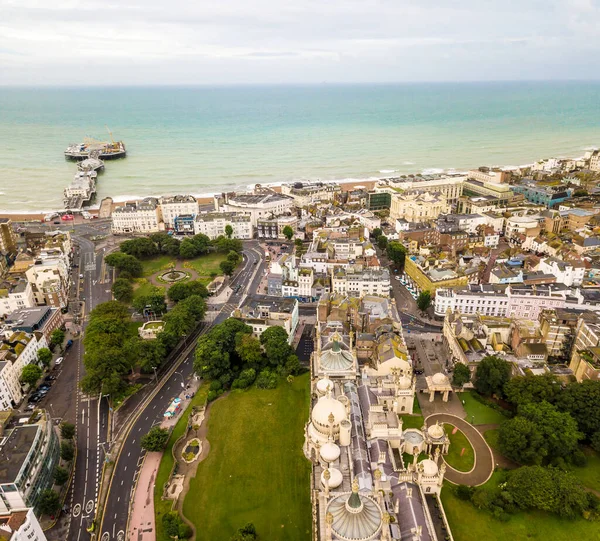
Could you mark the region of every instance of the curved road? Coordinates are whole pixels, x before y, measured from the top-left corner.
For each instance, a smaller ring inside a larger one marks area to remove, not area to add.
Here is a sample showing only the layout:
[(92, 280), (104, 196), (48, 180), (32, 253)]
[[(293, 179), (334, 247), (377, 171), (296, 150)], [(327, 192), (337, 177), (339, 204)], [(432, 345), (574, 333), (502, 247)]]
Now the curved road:
[[(135, 412), (138, 416), (126, 437), (116, 460), (102, 518), (101, 528), (98, 534), (101, 541), (125, 541), (129, 509), (133, 489), (137, 480), (144, 453), (140, 446), (140, 438), (148, 432), (152, 426), (162, 421), (164, 412), (174, 397), (180, 392), (182, 383), (193, 376), (194, 348), (188, 346), (189, 352), (179, 364), (174, 372), (170, 372), (165, 381), (159, 381), (156, 394), (142, 409)], [(213, 322), (204, 324), (200, 334), (207, 332), (212, 325), (220, 323), (229, 317), (234, 308), (240, 305), (246, 294), (255, 292), (264, 269), (264, 263), (261, 251), (256, 241), (244, 242), (244, 262), (242, 267), (233, 277), (230, 284), (235, 291), (237, 285), (241, 285), (240, 290), (232, 294)]]
[(441, 413), (428, 416), (425, 421), (427, 426), (434, 424), (439, 421), (440, 424), (447, 423), (456, 427), (464, 433), (473, 447), (475, 456), (475, 464), (473, 468), (470, 472), (459, 472), (446, 463), (447, 468), (445, 476), (445, 479), (455, 484), (463, 484), (469, 486), (478, 486), (484, 484), (492, 475), (494, 468), (494, 464), (493, 455), (486, 441), (473, 425), (454, 415)]

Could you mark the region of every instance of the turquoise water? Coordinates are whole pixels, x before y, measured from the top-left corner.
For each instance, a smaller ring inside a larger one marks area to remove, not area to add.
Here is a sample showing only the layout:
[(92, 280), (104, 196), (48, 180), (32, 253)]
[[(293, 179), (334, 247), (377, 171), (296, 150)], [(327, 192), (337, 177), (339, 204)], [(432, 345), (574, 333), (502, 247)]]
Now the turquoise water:
[(106, 125), (127, 144), (128, 158), (107, 163), (105, 173), (99, 177), (99, 198), (109, 195), (118, 200), (134, 196), (180, 193), (203, 194), (249, 186), (254, 183), (276, 183), (296, 179), (365, 179), (433, 169), (455, 168), (461, 170), (482, 165), (520, 165), (543, 157), (563, 155), (580, 156), (589, 146), (600, 146), (600, 83), (485, 83), (477, 84), (438, 84), (326, 86), (270, 86), (176, 88), (44, 88), (38, 89), (0, 88), (0, 211), (31, 211), (62, 207), (62, 191), (74, 174), (76, 165), (63, 159), (64, 147), (88, 135), (107, 139)]

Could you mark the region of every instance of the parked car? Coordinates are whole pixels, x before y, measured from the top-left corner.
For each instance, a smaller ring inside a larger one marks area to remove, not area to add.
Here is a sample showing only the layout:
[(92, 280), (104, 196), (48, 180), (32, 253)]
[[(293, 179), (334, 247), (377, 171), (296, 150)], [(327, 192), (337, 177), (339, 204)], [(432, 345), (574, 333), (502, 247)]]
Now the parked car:
[(25, 409), (29, 411), (31, 411), (35, 409), (37, 407), (35, 403), (29, 403), (26, 407)]
[(40, 401), (43, 397), (41, 394), (36, 394), (38, 393), (31, 395), (28, 400), (28, 403), (36, 403)]
[(50, 382), (56, 380), (56, 376), (54, 375), (49, 375), (44, 378), (44, 381)]
[(84, 276), (81, 272), (79, 275), (80, 280), (81, 279), (85, 278), (84, 277)]
[(55, 367), (56, 366), (60, 365), (63, 361), (65, 359), (62, 357), (60, 357), (56, 359), (54, 365), (55, 363)]
[(51, 385), (49, 384), (42, 384), (38, 389), (39, 392), (45, 391), (47, 392), (51, 387)]

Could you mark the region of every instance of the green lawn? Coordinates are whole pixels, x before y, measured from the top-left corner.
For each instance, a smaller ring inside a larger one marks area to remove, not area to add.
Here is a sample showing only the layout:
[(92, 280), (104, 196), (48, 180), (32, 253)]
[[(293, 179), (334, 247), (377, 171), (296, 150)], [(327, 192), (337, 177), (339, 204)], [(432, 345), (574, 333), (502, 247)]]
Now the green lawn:
[(499, 429), (491, 429), (484, 432), (484, 438), (488, 444), (494, 451), (499, 452), (499, 445), (498, 441), (499, 437)]
[(402, 415), (401, 418), (403, 422), (403, 429), (414, 428), (419, 429), (419, 430), (423, 427), (424, 423), (424, 417), (421, 415)]
[(472, 424), (480, 425), (481, 424), (499, 424), (506, 419), (501, 413), (490, 407), (475, 400), (471, 392), (463, 392), (458, 395), (460, 399), (464, 402), (464, 408), (467, 413), (467, 417), (466, 420)]
[(212, 253), (193, 259), (184, 261), (184, 268), (189, 268), (194, 270), (201, 276), (209, 276), (213, 273), (222, 274), (219, 266), (221, 262), (227, 259), (227, 254), (221, 253)]
[(242, 526), (248, 522), (254, 523), (260, 539), (272, 541), (303, 541), (310, 539), (311, 517), (310, 490), (310, 463), (305, 458), (302, 451), (304, 428), (309, 408), (309, 374), (296, 377), (291, 385), (283, 381), (276, 390), (251, 389), (246, 391), (233, 391), (226, 397), (213, 404), (208, 419), (208, 438), (211, 447), (207, 458), (199, 465), (196, 477), (190, 481), (190, 489), (184, 502), (184, 514), (197, 526), (197, 541), (226, 541)]
[(198, 390), (171, 433), (168, 443), (161, 460), (156, 479), (154, 493), (154, 498), (156, 525), (156, 541), (171, 541), (171, 539), (164, 531), (162, 524), (162, 516), (171, 510), (172, 500), (162, 500), (163, 488), (168, 479), (174, 464), (174, 460), (172, 454), (172, 447), (177, 440), (185, 431), (187, 420), (193, 406), (201, 406), (205, 401), (209, 389), (207, 384), (203, 384)]
[[(451, 485), (445, 483), (441, 496), (445, 512), (455, 541), (505, 541), (509, 540), (522, 541), (572, 541), (579, 540), (596, 541), (600, 540), (600, 529), (597, 523), (587, 521), (581, 518), (576, 520), (561, 519), (555, 516), (541, 512), (521, 512), (511, 515), (508, 522), (501, 522), (495, 519), (489, 512), (476, 509), (470, 502), (461, 500), (456, 497)], [(497, 472), (487, 483), (498, 483), (499, 479)]]
[(584, 467), (579, 467), (573, 466), (570, 468), (572, 472), (581, 482), (585, 486), (595, 490), (600, 491), (600, 456), (590, 448), (583, 448), (587, 458), (587, 465)]
[(164, 288), (151, 284), (150, 282), (144, 279), (136, 279), (134, 284), (134, 288), (133, 299), (136, 299), (142, 296), (149, 295), (155, 289), (164, 289)]
[(422, 410), (421, 409), (420, 404), (416, 395), (415, 395), (413, 403), (413, 413), (421, 415), (422, 414)]
[(474, 451), (469, 441), (462, 431), (458, 430), (453, 435), (454, 426), (450, 424), (444, 424), (444, 428), (450, 440), (449, 452), (444, 457), (445, 461), (452, 467), (458, 471), (467, 472), (473, 468), (475, 459), (474, 455)]
[(127, 333), (129, 338), (138, 336), (138, 330), (143, 324), (143, 322), (133, 322), (133, 321), (127, 323)]
[[(402, 455), (405, 467), (408, 467), (409, 464), (412, 464), (415, 456), (408, 453), (403, 453)], [(423, 452), (418, 455), (417, 461), (419, 462), (428, 458), (430, 458), (428, 454), (424, 452)]]
[(171, 264), (176, 262), (176, 259), (170, 256), (166, 255), (162, 255), (157, 257), (141, 261), (143, 269), (143, 276), (149, 276), (159, 271), (163, 270), (167, 270), (170, 268)]

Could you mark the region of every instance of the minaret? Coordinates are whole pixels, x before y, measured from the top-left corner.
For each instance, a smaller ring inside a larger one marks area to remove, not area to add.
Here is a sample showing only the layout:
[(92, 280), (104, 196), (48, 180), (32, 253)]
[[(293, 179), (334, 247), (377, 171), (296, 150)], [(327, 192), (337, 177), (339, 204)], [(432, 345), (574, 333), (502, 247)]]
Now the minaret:
[(353, 513), (357, 513), (362, 510), (363, 506), (359, 493), (359, 487), (358, 480), (355, 476), (352, 486), (352, 492), (348, 499), (346, 503), (346, 508), (349, 512)]
[(419, 450), (417, 446), (414, 446), (413, 449), (413, 465), (415, 468), (416, 471), (417, 459), (418, 461)]
[(439, 460), (441, 453), (439, 446), (436, 446), (436, 448), (434, 452), (434, 460), (436, 464), (439, 464)]
[(326, 515), (325, 519), (326, 523), (326, 541), (332, 541), (332, 537), (333, 533), (332, 528), (333, 520), (333, 516), (329, 511)]
[(329, 482), (331, 475), (329, 469), (325, 469), (323, 473), (324, 482), (325, 494), (325, 498), (328, 499), (329, 497), (329, 488), (330, 490)]
[(331, 412), (328, 417), (328, 421), (330, 426), (330, 432), (329, 436), (333, 441), (334, 431), (334, 426), (335, 418), (332, 412)]
[(444, 461), (440, 466), (439, 468), (438, 483), (437, 481), (438, 486), (442, 487), (446, 469), (446, 465)]
[(380, 505), (382, 505), (382, 500), (381, 481), (382, 473), (381, 471), (378, 467), (374, 472), (375, 486), (374, 486), (376, 497)]
[(390, 539), (389, 525), (391, 521), (391, 517), (389, 513), (384, 511), (383, 516), (383, 520), (382, 531), (381, 540), (384, 541), (389, 541)]

